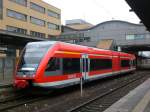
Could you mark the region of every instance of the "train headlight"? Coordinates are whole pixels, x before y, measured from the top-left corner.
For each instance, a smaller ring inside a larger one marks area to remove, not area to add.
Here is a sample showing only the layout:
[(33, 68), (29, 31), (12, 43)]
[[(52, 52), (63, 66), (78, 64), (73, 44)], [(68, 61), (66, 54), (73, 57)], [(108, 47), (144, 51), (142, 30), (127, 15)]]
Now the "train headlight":
[(27, 75), (23, 75), (24, 79), (26, 76)]

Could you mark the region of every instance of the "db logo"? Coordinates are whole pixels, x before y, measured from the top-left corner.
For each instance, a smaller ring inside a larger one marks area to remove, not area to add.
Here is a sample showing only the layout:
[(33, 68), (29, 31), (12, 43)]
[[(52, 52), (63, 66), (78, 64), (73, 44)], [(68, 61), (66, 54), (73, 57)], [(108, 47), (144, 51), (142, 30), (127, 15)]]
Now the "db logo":
[(68, 77), (69, 79), (76, 78), (76, 74), (71, 74), (73, 75), (68, 75)]

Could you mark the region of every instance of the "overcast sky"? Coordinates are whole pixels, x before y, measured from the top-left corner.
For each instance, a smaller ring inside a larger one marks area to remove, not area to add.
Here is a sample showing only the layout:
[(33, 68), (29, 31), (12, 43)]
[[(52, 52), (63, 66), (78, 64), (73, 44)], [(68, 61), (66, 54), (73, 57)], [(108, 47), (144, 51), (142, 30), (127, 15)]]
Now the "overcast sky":
[(129, 12), (130, 7), (128, 5), (125, 1), (126, 0), (42, 0), (49, 3), (52, 5), (57, 7), (61, 9), (62, 24), (65, 24), (65, 20), (76, 19), (83, 19), (90, 23), (95, 24), (97, 24), (105, 21), (112, 20), (121, 20), (128, 21), (134, 23), (139, 23), (139, 19), (138, 18), (134, 13), (135, 12)]

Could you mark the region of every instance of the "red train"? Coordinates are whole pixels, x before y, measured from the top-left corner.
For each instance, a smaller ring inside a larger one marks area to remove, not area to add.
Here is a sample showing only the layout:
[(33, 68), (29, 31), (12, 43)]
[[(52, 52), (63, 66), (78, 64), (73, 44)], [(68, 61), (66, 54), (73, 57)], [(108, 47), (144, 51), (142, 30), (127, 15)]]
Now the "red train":
[(27, 44), (23, 51), (18, 64), (16, 68), (14, 86), (18, 88), (25, 88), (30, 86), (34, 86), (46, 88), (60, 88), (72, 85), (77, 84), (80, 82), (80, 78), (82, 77), (84, 81), (88, 81), (97, 79), (110, 76), (115, 75), (122, 73), (131, 72), (135, 71), (136, 67), (135, 66), (135, 56), (130, 54), (119, 52), (89, 47), (60, 42), (52, 41), (43, 41), (39, 42), (32, 42)]

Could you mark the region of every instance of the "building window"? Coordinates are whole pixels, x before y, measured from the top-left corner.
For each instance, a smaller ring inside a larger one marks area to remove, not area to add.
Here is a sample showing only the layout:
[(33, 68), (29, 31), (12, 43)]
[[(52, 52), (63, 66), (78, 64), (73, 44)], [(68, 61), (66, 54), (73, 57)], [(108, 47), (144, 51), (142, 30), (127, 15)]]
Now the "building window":
[(30, 6), (32, 10), (33, 9), (42, 13), (45, 13), (45, 8), (38, 5), (34, 3), (30, 2)]
[(59, 19), (60, 18), (60, 14), (57, 13), (53, 11), (49, 10), (47, 10), (48, 16), (54, 17)]
[(9, 0), (11, 1), (24, 6), (27, 6), (27, 0)]
[(30, 35), (34, 37), (36, 37), (45, 38), (45, 34), (43, 33), (32, 31), (30, 31)]
[(0, 0), (0, 19), (2, 19), (3, 15), (3, 0)]
[(55, 24), (51, 23), (48, 22), (48, 29), (59, 30), (60, 30), (60, 26)]
[(79, 38), (79, 42), (83, 42), (84, 40), (84, 38)]
[(112, 68), (112, 60), (110, 59), (90, 59), (90, 71), (97, 70), (110, 69)]
[(130, 35), (126, 35), (126, 40), (140, 40), (145, 38), (144, 35), (145, 34), (128, 34)]
[(32, 17), (30, 17), (30, 19), (31, 23), (42, 26), (45, 26), (45, 21), (43, 20)]
[(140, 40), (145, 38), (143, 34), (136, 34), (135, 37), (136, 40)]
[(23, 34), (27, 34), (27, 30), (25, 29), (20, 28), (11, 26), (7, 26), (7, 30), (11, 32), (13, 32)]
[(121, 60), (121, 67), (130, 67), (130, 60)]
[(80, 73), (80, 58), (63, 58), (63, 74), (67, 74)]
[(7, 16), (15, 18), (20, 20), (27, 21), (27, 15), (14, 11), (7, 9)]
[(87, 42), (90, 42), (90, 37), (86, 37), (83, 39)]
[(134, 40), (134, 38), (135, 40), (134, 35), (126, 35), (126, 40)]

